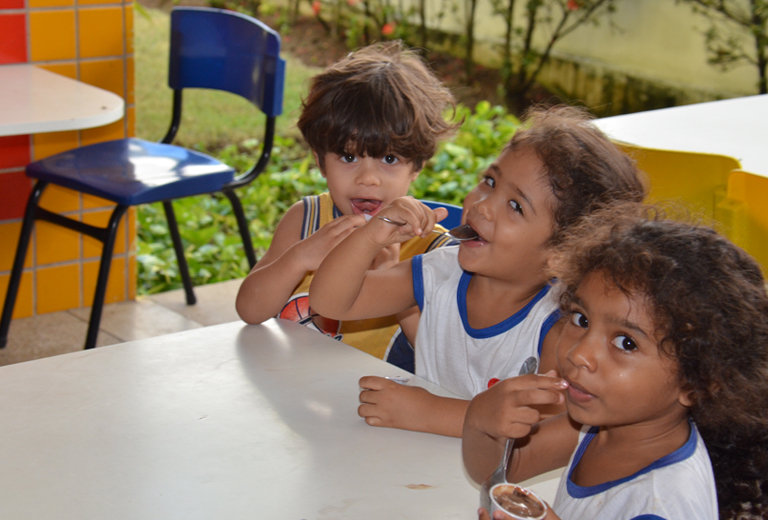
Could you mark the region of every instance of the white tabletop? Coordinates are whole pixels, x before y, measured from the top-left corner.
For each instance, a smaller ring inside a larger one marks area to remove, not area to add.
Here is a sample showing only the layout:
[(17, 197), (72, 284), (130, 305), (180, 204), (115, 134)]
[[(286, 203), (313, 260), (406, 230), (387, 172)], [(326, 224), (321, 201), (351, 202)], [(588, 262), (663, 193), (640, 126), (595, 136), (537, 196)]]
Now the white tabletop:
[[(475, 519), (479, 492), (464, 474), (458, 439), (422, 433), (370, 427), (356, 415), (360, 375), (407, 375), (401, 369), (293, 323), (271, 320), (252, 327), (237, 322), (1, 367), (0, 372), (0, 407), (3, 419), (0, 431), (0, 518), (69, 519), (362, 519)], [(550, 501), (555, 491), (557, 474), (537, 481), (532, 487)], [(414, 378), (411, 382), (443, 394), (439, 388)]]
[(752, 173), (768, 176), (768, 147), (766, 137), (768, 133), (768, 95), (757, 95), (628, 114), (599, 119), (595, 122), (608, 136), (615, 140), (649, 148), (717, 154), (733, 157), (739, 161), (743, 169)]
[(27, 64), (0, 65), (0, 136), (17, 135), (89, 128), (104, 125), (120, 119), (123, 115), (124, 103), (121, 97), (109, 91)]

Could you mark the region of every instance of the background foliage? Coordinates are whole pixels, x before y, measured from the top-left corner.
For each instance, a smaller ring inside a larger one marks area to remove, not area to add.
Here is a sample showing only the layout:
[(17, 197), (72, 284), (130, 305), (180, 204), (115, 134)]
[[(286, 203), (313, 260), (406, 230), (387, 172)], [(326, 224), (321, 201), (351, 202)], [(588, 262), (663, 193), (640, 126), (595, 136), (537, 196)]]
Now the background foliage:
[[(286, 56), (288, 73), (284, 115), (280, 117), (272, 160), (263, 174), (248, 186), (239, 190), (248, 218), (258, 257), (268, 248), (274, 228), (285, 211), (303, 196), (326, 191), (325, 182), (299, 137), (295, 125), (301, 95), (305, 92), (307, 78), (316, 72), (301, 66)], [(518, 119), (500, 107), (482, 101), (473, 109), (459, 105), (456, 116), (464, 121), (454, 139), (442, 145), (411, 188), (414, 197), (460, 204), (464, 196), (476, 182), (477, 176), (498, 154), (519, 125)], [(208, 195), (174, 201), (194, 285), (217, 282), (246, 276), (248, 268), (230, 206), (225, 197)], [(164, 86), (167, 49), (150, 40), (167, 38), (167, 15), (150, 9), (146, 16), (137, 16), (136, 44), (137, 96), (137, 135), (149, 138), (162, 136), (170, 113), (170, 91)], [(239, 100), (226, 96), (199, 100), (202, 116), (195, 108), (188, 111), (188, 117), (203, 118), (204, 133), (180, 134), (180, 143), (214, 155), (241, 171), (248, 166), (257, 154), (260, 143), (252, 134), (254, 128), (238, 113), (253, 109), (240, 106)], [(138, 294), (150, 294), (181, 287), (177, 265), (161, 205), (141, 205), (138, 210)], [(155, 29), (166, 27), (166, 36), (146, 29), (144, 23)]]

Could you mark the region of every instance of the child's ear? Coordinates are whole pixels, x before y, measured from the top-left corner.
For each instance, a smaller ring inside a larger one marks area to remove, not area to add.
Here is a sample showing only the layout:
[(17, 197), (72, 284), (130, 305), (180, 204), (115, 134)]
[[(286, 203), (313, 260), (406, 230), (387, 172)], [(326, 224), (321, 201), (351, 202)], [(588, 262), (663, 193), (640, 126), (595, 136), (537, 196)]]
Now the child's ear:
[(316, 151), (312, 149), (312, 154), (314, 158), (316, 164), (321, 173), (321, 174), (325, 179), (326, 175), (324, 170), (324, 166), (319, 159), (319, 157)]
[(683, 407), (687, 408), (691, 408), (695, 402), (693, 390), (686, 388), (680, 388), (678, 396), (678, 401)]

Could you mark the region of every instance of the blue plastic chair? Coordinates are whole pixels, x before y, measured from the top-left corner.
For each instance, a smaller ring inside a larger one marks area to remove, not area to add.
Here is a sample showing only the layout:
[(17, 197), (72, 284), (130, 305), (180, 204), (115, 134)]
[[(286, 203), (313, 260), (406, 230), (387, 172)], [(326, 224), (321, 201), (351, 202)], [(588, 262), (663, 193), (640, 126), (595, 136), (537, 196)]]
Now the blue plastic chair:
[[(188, 305), (196, 301), (172, 204), (172, 199), (214, 192), (223, 192), (232, 205), (248, 260), (252, 267), (256, 261), (247, 221), (235, 189), (253, 181), (266, 167), (272, 150), (276, 118), (282, 111), (285, 63), (280, 57), (280, 36), (257, 19), (235, 12), (210, 8), (179, 7), (172, 10), (168, 83), (173, 92), (173, 107), (170, 127), (160, 143), (131, 138), (103, 142), (70, 150), (29, 164), (25, 173), (38, 180), (28, 200), (0, 323), (0, 348), (5, 344), (31, 233), (36, 219), (47, 221), (91, 236), (102, 242), (102, 253), (85, 346), (92, 349), (96, 342), (118, 223), (128, 208), (138, 204), (162, 202), (176, 253)], [(229, 92), (249, 100), (258, 110), (254, 110), (254, 122), (263, 112), (265, 119), (261, 152), (253, 167), (240, 175), (229, 166), (207, 155), (171, 144), (181, 124), (183, 89), (204, 88)], [(106, 228), (96, 227), (47, 210), (38, 205), (42, 193), (50, 183), (109, 200), (116, 204)]]
[(421, 200), (421, 202), (433, 209), (440, 207), (446, 208), (448, 211), (448, 216), (438, 223), (447, 229), (451, 229), (461, 224), (461, 220), (463, 209), (461, 206), (447, 203), (425, 200)]

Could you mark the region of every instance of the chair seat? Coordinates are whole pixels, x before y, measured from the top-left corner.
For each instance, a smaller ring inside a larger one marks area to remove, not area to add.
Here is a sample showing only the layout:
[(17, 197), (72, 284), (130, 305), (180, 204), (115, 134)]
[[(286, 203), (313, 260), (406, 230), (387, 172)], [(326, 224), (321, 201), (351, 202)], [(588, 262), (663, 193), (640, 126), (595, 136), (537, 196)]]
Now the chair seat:
[(219, 191), (234, 179), (235, 169), (207, 155), (174, 145), (151, 142), (135, 138), (129, 138), (98, 143), (63, 152), (29, 164), (26, 170), (27, 176), (107, 199), (122, 205), (135, 205)]

